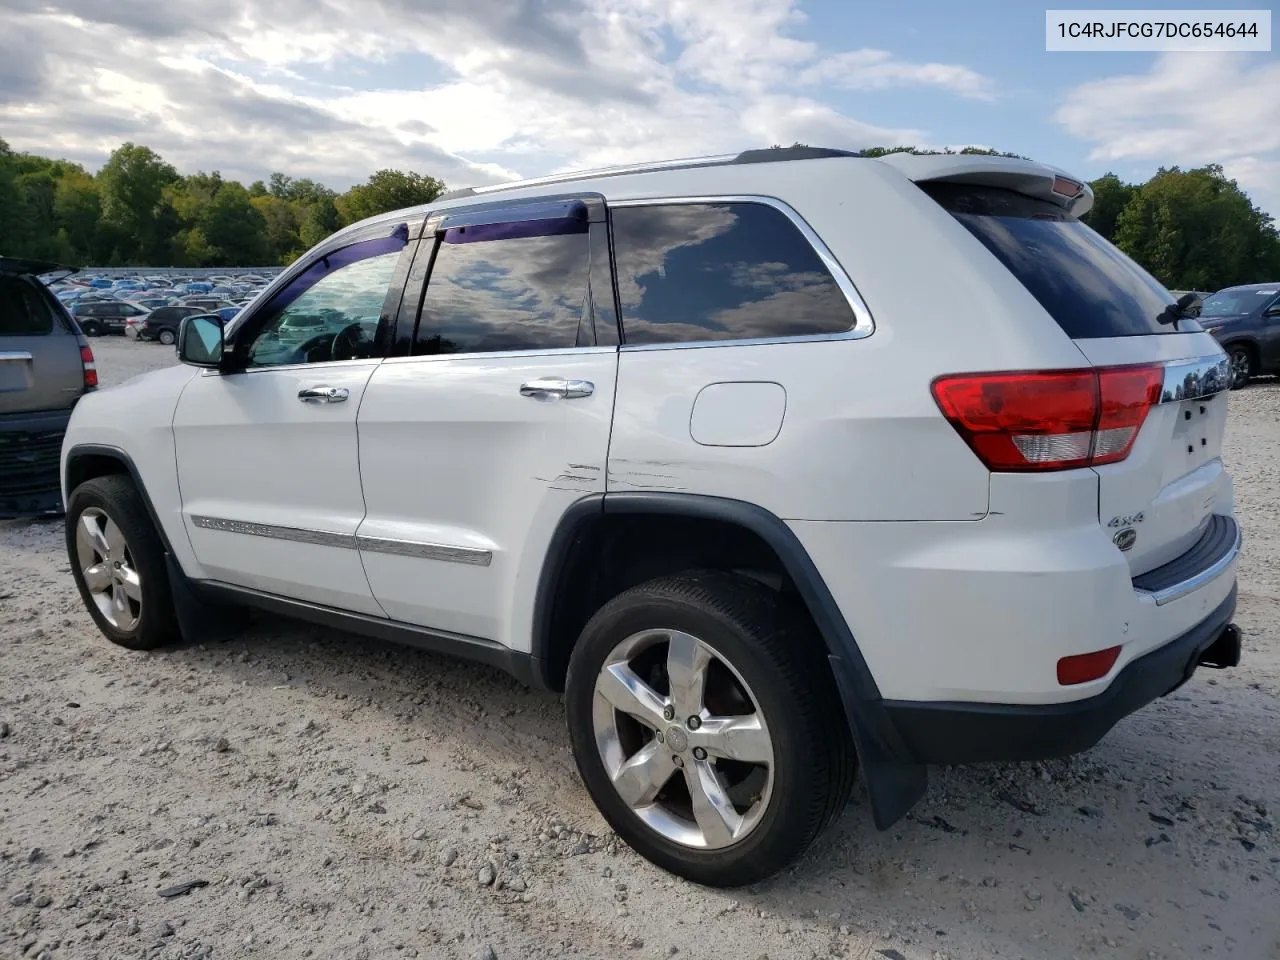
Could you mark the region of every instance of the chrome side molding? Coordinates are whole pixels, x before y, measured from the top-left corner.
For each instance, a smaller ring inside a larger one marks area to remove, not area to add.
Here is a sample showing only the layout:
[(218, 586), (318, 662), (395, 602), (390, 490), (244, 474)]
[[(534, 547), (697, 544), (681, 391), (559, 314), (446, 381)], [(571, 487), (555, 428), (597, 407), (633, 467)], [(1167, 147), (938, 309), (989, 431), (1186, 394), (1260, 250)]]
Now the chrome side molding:
[(492, 551), (479, 548), (445, 545), (388, 538), (352, 535), (279, 525), (258, 523), (198, 515), (191, 515), (191, 522), (196, 527), (229, 533), (390, 555), (490, 567), (493, 556)]
[(1214, 356), (1174, 362), (1165, 366), (1160, 404), (1207, 398), (1228, 390), (1231, 382), (1230, 361), (1224, 356)]

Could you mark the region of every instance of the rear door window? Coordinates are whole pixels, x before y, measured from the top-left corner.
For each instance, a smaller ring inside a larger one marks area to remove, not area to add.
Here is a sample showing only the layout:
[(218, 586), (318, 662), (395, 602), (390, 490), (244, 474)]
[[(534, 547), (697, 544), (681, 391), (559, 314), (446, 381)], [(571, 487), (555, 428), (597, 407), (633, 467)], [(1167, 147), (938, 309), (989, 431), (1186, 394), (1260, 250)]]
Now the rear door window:
[(611, 213), (617, 274), (625, 339), (629, 345), (832, 335), (851, 330), (857, 321), (852, 307), (810, 242), (783, 212), (760, 202), (660, 203), (615, 208)]
[(1158, 320), (1175, 299), (1155, 278), (1095, 231), (1053, 203), (1000, 188), (930, 181), (919, 186), (973, 234), (1028, 290), (1068, 336), (1074, 339), (1104, 338), (1200, 331), (1194, 319), (1180, 319), (1176, 325)]
[(42, 336), (53, 332), (54, 321), (53, 313), (38, 292), (29, 284), (18, 278), (0, 276), (0, 336)]

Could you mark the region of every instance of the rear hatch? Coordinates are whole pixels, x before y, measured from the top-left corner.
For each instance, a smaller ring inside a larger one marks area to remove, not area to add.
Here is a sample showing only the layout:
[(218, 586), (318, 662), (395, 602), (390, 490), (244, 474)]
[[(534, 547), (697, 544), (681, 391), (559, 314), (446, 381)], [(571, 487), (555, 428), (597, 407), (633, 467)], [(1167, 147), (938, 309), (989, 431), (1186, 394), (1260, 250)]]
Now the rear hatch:
[[(1091, 462), (1098, 477), (1098, 520), (1122, 550), (1135, 577), (1187, 553), (1206, 532), (1216, 507), (1230, 513), (1229, 486), (1220, 457), (1226, 421), (1228, 376), (1225, 357), (1215, 340), (1192, 318), (1173, 319), (1175, 298), (1150, 274), (1077, 218), (1093, 199), (1087, 188), (1050, 168), (1015, 162), (967, 168), (956, 177), (916, 178), (919, 186), (939, 203), (1012, 272), (1080, 351), (1084, 363), (1098, 371), (1099, 419), (1093, 433)], [(1121, 426), (1106, 431), (1102, 422), (1108, 415), (1108, 385), (1119, 382), (1131, 400), (1136, 384), (1138, 403), (1112, 422)], [(1108, 444), (1121, 445), (1133, 444), (1118, 462), (1098, 463), (1123, 453), (1114, 445), (1111, 456), (1098, 455)], [(1133, 367), (1133, 376), (1108, 369)]]
[(32, 279), (34, 273), (57, 269), (57, 264), (0, 258), (0, 415), (68, 409), (84, 390), (84, 370), (78, 339), (60, 308), (54, 305), (53, 298)]

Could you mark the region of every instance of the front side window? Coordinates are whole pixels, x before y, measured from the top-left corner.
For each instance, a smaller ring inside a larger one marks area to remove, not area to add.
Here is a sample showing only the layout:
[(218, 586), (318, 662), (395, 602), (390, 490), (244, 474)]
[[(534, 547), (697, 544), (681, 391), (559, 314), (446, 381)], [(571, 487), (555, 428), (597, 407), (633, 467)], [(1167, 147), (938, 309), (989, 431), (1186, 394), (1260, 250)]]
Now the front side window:
[(592, 257), (607, 267), (607, 249), (602, 231), (593, 233), (583, 211), (581, 216), (449, 228), (439, 237), (414, 341), (413, 354), (424, 355), (546, 350), (617, 343), (607, 272), (603, 290), (592, 292)]
[(857, 322), (851, 306), (809, 241), (784, 213), (766, 204), (753, 202), (659, 204), (619, 208), (612, 211), (613, 240), (625, 340), (629, 345), (826, 335), (847, 332)]
[(377, 355), (375, 339), (384, 303), (402, 249), (385, 250), (388, 244), (376, 242), (366, 251), (345, 248), (312, 265), (268, 305), (266, 320), (258, 326), (244, 354), (249, 367), (259, 367), (370, 358)]

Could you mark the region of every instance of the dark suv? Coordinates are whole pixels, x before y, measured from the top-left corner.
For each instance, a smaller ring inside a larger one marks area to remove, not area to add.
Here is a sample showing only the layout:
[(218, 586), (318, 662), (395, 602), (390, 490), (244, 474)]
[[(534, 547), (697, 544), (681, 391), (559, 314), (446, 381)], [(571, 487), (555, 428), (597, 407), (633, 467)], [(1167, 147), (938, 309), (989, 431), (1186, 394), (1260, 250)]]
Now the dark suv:
[(38, 277), (61, 269), (58, 264), (0, 257), (0, 518), (62, 512), (59, 470), (61, 443), (72, 408), (82, 395), (97, 386), (97, 374), (92, 353), (76, 324), (56, 298), (52, 296)]
[(181, 322), (186, 317), (204, 313), (205, 309), (199, 306), (187, 304), (181, 304), (157, 308), (148, 315), (138, 331), (138, 340), (157, 340), (164, 345), (172, 345), (176, 343)]
[(1243, 387), (1254, 375), (1280, 372), (1280, 282), (1228, 287), (1204, 299), (1198, 318), (1200, 325), (1218, 340), (1231, 358), (1232, 389)]
[(75, 305), (71, 311), (86, 336), (97, 336), (103, 333), (125, 334), (127, 318), (142, 316), (149, 311), (132, 303), (114, 300), (96, 300)]

